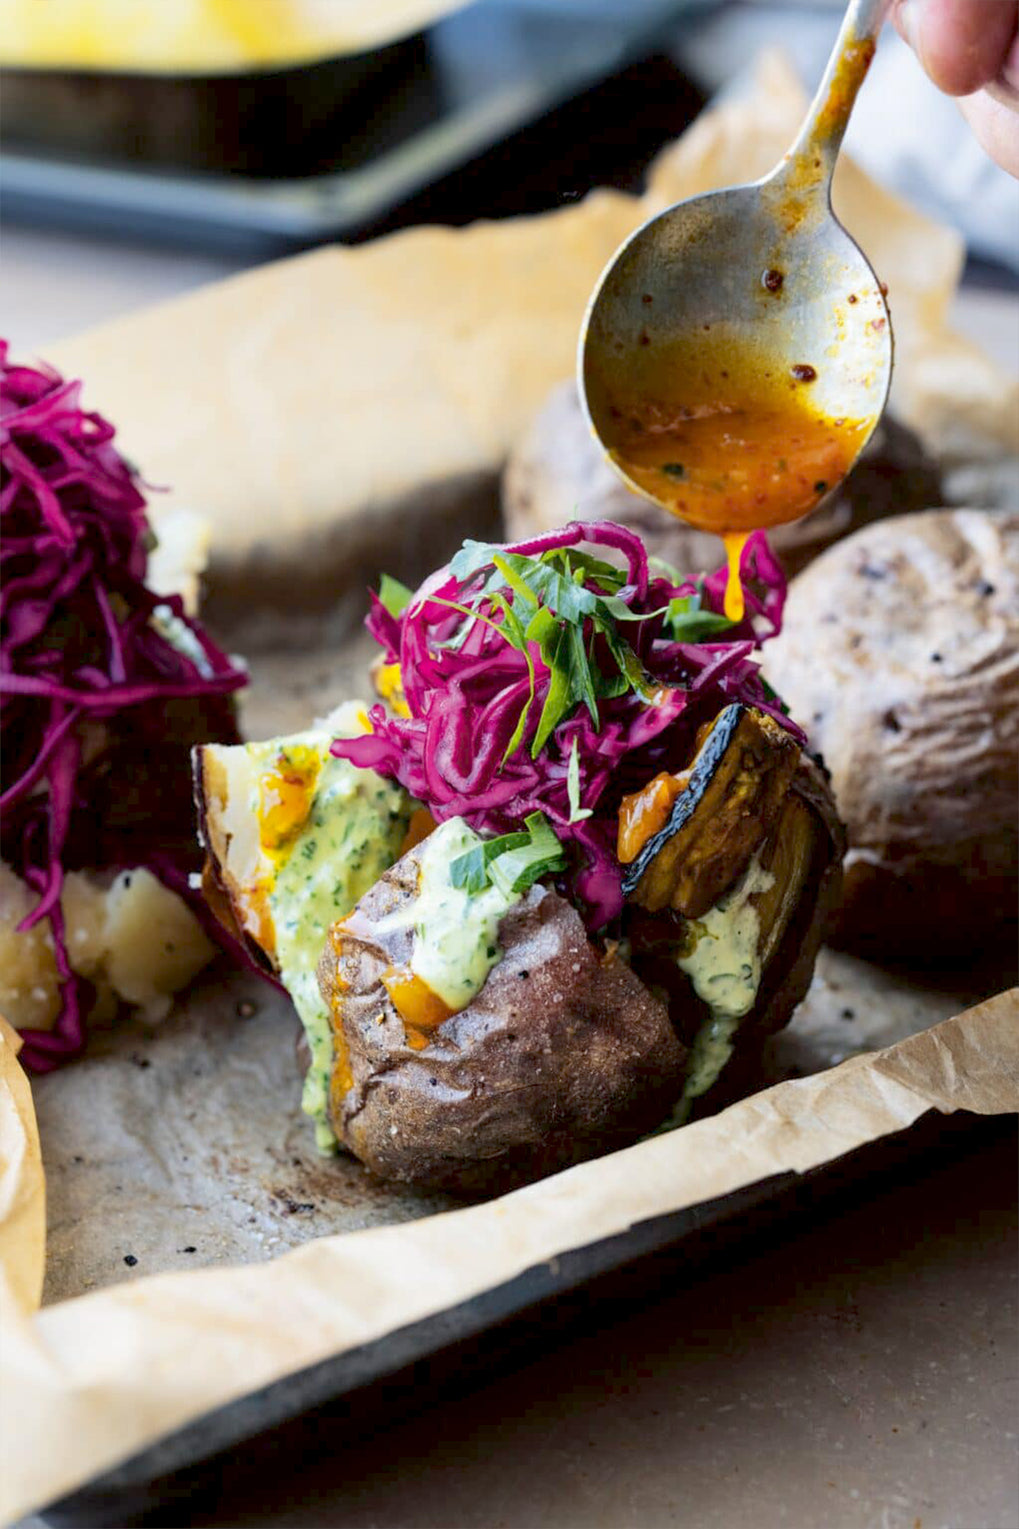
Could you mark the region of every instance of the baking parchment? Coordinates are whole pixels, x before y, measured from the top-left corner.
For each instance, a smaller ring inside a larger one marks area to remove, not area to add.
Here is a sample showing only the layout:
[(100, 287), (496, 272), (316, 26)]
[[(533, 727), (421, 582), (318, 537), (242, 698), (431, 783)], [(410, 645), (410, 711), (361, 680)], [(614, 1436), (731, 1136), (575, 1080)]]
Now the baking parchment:
[(14, 1029), (0, 1015), (0, 1283), (6, 1282), (11, 1299), (22, 1309), (33, 1310), (39, 1303), (43, 1284), (45, 1228), (45, 1189), (38, 1130), (29, 1083), (16, 1058), (22, 1043)]
[[(301, 1083), (295, 1048), (300, 1029), (288, 1000), (263, 981), (222, 968), (206, 977), (157, 1030), (130, 1021), (93, 1036), (86, 1056), (78, 1065), (36, 1080), (35, 1091), (49, 1190), (45, 1301), (49, 1304), (107, 1284), (168, 1269), (264, 1260), (313, 1237), (421, 1217), (455, 1202), (375, 1181), (347, 1156), (325, 1160), (317, 1154), (299, 1100)], [(952, 993), (888, 974), (845, 955), (824, 951), (808, 999), (768, 1054), (769, 1080), (818, 1071), (864, 1049), (886, 1046), (958, 1012), (1003, 984), (995, 971), (980, 973)], [(340, 650), (309, 652), (300, 668), (304, 686), (294, 686), (292, 658), (260, 657), (244, 713), (245, 729), (256, 737), (288, 732), (362, 688), (369, 646), (360, 639)]]
[[(505, 1280), (543, 1258), (779, 1172), (812, 1166), (907, 1125), (928, 1108), (1019, 1109), (1019, 994), (1013, 993), (952, 1020), (971, 996), (991, 990), (995, 973), (970, 974), (967, 986), (949, 991), (825, 950), (806, 1000), (767, 1056), (768, 1077), (790, 1079), (727, 1112), (475, 1211), (458, 1210), (452, 1200), (374, 1181), (351, 1158), (319, 1158), (299, 1106), (298, 1023), (289, 1002), (261, 979), (220, 966), (206, 975), (158, 1029), (129, 1021), (93, 1035), (84, 1059), (33, 1084), (48, 1185), (45, 1308), (30, 1316), (41, 1279), (41, 1179), (25, 1080), (7, 1047), (0, 1084), (19, 1107), (11, 1125), (0, 1090), (0, 1204), (13, 1210), (0, 1224), (0, 1261), (11, 1269), (0, 1290), (4, 1337), (0, 1352), (0, 1519), (41, 1504), (201, 1412), (348, 1345), (355, 1345)], [(292, 659), (264, 656), (257, 664), (244, 720), (254, 734), (285, 730), (350, 693), (364, 675), (364, 643), (308, 655), (303, 686), (294, 687)], [(18, 1122), (25, 1142), (20, 1172), (14, 1162)]]
[[(373, 1183), (352, 1162), (318, 1160), (299, 1110), (294, 1017), (286, 1001), (250, 977), (213, 970), (156, 1032), (129, 1024), (94, 1036), (84, 1061), (34, 1085), (50, 1193), (46, 1306), (35, 1312), (42, 1276), (42, 1177), (27, 1086), (6, 1036), (0, 1044), (0, 1519), (13, 1518), (67, 1491), (189, 1419), (294, 1370), (467, 1298), (549, 1257), (779, 1172), (804, 1170), (908, 1125), (928, 1109), (998, 1112), (1019, 1109), (1019, 995), (1012, 991), (947, 1021), (992, 983), (974, 975), (971, 994), (948, 993), (824, 952), (811, 993), (769, 1058), (775, 1077), (804, 1072), (708, 1119), (472, 1210)], [(708, 114), (658, 162), (643, 200), (605, 193), (547, 217), (461, 231), (415, 230), (358, 251), (326, 251), (267, 269), (60, 348), (57, 361), (88, 380), (88, 399), (124, 425), (124, 444), (154, 482), (177, 482), (177, 500), (211, 510), (220, 565), (244, 580), (268, 565), (294, 605), (305, 605), (309, 551), (325, 545), (390, 552), (401, 529), (429, 544), (454, 483), (475, 496), (548, 386), (569, 372), (582, 303), (605, 257), (642, 215), (676, 196), (761, 173), (790, 138), (803, 98), (778, 59), (763, 64), (755, 95)], [(839, 205), (880, 269), (893, 272), (899, 386), (907, 416), (933, 434), (968, 419), (969, 449), (1006, 450), (1013, 444), (1015, 387), (944, 324), (962, 256), (958, 239), (893, 201), (847, 164), (840, 171)], [(363, 685), (364, 644), (303, 650), (299, 662), (264, 638), (244, 719), (252, 736), (293, 729)]]
[[(566, 1251), (624, 1231), (637, 1222), (726, 1194), (777, 1172), (802, 1172), (909, 1125), (929, 1110), (1001, 1113), (1019, 1109), (1019, 990), (1013, 990), (881, 1052), (851, 1058), (832, 1070), (776, 1085), (709, 1118), (480, 1206), (349, 1234), (317, 1238), (279, 1258), (236, 1267), (156, 1274), (58, 1303), (31, 1316), (0, 1278), (0, 1379), (5, 1400), (0, 1440), (0, 1514), (6, 1522), (51, 1499), (201, 1413), (331, 1355), (451, 1306)], [(241, 1077), (258, 1071), (239, 1026), (231, 1054)], [(103, 1220), (105, 1205), (91, 1205), (92, 1220)]]

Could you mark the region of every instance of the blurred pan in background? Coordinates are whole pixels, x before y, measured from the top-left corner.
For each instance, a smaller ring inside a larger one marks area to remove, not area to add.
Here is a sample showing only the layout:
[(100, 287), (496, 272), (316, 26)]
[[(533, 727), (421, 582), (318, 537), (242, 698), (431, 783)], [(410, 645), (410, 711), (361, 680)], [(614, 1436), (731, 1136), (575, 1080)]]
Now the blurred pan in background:
[[(704, 98), (662, 54), (625, 103), (615, 99), (619, 75), (651, 59), (687, 17), (703, 11), (705, 0), (486, 0), (464, 6), (414, 0), (431, 24), (362, 51), (272, 65), (262, 56), (256, 64), (208, 72), (42, 65), (6, 48), (0, 120), (6, 217), (43, 226), (233, 248), (261, 255), (329, 240), (362, 238), (397, 223), (499, 216), (546, 207), (604, 182), (622, 155), (624, 179), (691, 120)], [(455, 194), (428, 206), (430, 192), (454, 177)], [(540, 170), (541, 194), (521, 195)], [(0, 0), (3, 11), (26, 0)]]
[(123, 167), (239, 174), (256, 177), (302, 176), (333, 167), (383, 99), (429, 76), (426, 36), (420, 33), (368, 51), (290, 66), (203, 74), (152, 73), (73, 69), (6, 68), (0, 98), (0, 131), (6, 147), (79, 160), (100, 160)]

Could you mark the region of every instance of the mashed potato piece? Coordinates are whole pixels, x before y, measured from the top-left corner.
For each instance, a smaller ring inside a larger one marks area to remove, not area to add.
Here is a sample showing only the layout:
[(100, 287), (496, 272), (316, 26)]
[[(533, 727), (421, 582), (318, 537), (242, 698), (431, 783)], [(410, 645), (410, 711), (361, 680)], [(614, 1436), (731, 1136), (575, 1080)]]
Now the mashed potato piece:
[[(145, 868), (135, 868), (105, 880), (91, 874), (72, 872), (66, 877), (61, 901), (68, 952), (73, 969), (96, 987), (96, 1000), (89, 1013), (90, 1025), (111, 1019), (121, 1001), (137, 1008), (148, 1022), (158, 1022), (169, 1012), (172, 995), (186, 985), (216, 952), (189, 907)], [(16, 1029), (51, 1029), (60, 1013), (61, 1001), (52, 935), (46, 920), (21, 933), (16, 926), (35, 904), (34, 894), (8, 866), (0, 864), (0, 1010)]]

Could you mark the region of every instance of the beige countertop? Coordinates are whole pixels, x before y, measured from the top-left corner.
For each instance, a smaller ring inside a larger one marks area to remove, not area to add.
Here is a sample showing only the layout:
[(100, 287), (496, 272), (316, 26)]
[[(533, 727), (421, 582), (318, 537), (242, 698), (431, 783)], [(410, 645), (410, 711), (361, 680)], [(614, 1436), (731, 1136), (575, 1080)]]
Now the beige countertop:
[(323, 1458), (297, 1480), (275, 1469), (207, 1515), (190, 1511), (180, 1523), (302, 1529), (758, 1529), (1010, 1529), (1019, 1523), (1019, 1360), (1017, 1356), (1017, 1138), (1014, 1130), (994, 1143), (889, 1191), (878, 1181), (851, 1207), (766, 1249), (735, 1253), (730, 1267), (687, 1283), (674, 1267), (654, 1299), (594, 1309), (584, 1335), (542, 1354), (523, 1346), (514, 1372), (385, 1432), (345, 1450), (342, 1410), (322, 1431)]
[[(17, 227), (3, 228), (3, 282), (0, 288), (0, 334), (9, 339), (17, 355), (44, 355), (48, 344), (247, 268), (248, 262), (227, 256), (186, 251), (168, 251), (146, 246)], [(955, 324), (1013, 372), (1019, 363), (1019, 295), (965, 288), (957, 295), (954, 314)]]

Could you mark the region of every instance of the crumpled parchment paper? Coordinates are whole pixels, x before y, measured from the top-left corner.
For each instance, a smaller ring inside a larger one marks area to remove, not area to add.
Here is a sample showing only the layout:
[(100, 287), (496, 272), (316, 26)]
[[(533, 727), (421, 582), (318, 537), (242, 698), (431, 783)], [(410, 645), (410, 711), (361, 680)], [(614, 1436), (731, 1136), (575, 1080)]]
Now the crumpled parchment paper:
[[(776, 1173), (807, 1170), (908, 1126), (929, 1110), (998, 1113), (1019, 1110), (1019, 990), (1012, 990), (876, 1054), (855, 1056), (834, 1068), (764, 1090), (714, 1116), (481, 1205), (403, 1223), (315, 1239), (279, 1258), (240, 1266), (158, 1274), (60, 1302), (33, 1315), (16, 1302), (7, 1281), (0, 1281), (0, 1385), (7, 1400), (0, 1438), (0, 1516), (5, 1522), (61, 1494), (200, 1414), (317, 1361), (460, 1302), (563, 1252), (619, 1233), (635, 1223), (719, 1196)], [(106, 1207), (94, 1204), (91, 1215), (102, 1220)]]
[(37, 1125), (29, 1083), (16, 1059), (22, 1043), (17, 1033), (0, 1015), (0, 1284), (5, 1285), (5, 1297), (20, 1309), (30, 1312), (38, 1307), (43, 1287), (45, 1236), (45, 1186)]

